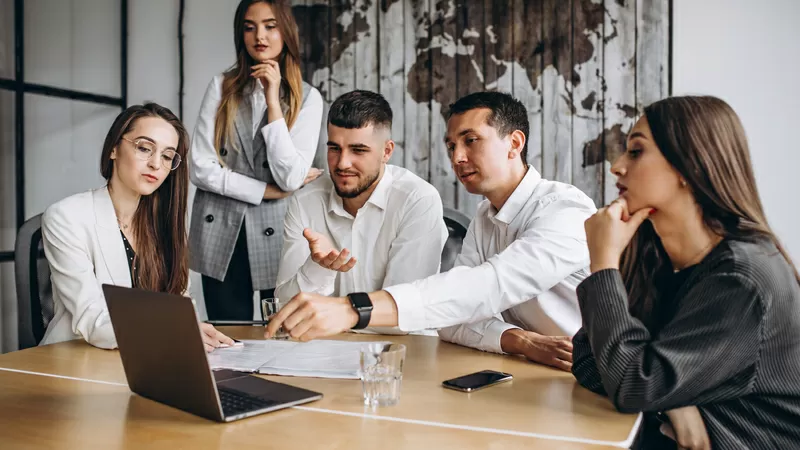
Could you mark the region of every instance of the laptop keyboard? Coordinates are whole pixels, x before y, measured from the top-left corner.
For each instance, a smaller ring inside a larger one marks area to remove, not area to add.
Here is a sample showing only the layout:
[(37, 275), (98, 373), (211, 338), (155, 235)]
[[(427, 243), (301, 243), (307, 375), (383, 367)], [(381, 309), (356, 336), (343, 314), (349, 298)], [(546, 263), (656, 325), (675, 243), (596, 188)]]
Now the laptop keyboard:
[(277, 402), (263, 399), (234, 390), (219, 386), (217, 386), (222, 407), (223, 413), (227, 417), (243, 413), (267, 408), (276, 404)]

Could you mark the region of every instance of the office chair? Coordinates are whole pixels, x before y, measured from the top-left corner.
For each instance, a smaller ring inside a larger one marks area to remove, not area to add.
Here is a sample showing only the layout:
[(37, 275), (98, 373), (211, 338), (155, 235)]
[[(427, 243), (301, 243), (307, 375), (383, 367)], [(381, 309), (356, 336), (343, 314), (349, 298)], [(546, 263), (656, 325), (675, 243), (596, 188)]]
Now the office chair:
[(15, 268), (16, 288), (18, 304), (18, 345), (20, 350), (36, 346), (42, 339), (47, 326), (54, 316), (52, 291), (49, 266), (44, 256), (41, 227), (41, 213), (25, 222), (18, 231), (15, 246)]
[(460, 251), (469, 226), (470, 220), (465, 214), (444, 206), (444, 219), (448, 232), (448, 238), (442, 252), (440, 272), (444, 272), (450, 270), (453, 266), (456, 258)]

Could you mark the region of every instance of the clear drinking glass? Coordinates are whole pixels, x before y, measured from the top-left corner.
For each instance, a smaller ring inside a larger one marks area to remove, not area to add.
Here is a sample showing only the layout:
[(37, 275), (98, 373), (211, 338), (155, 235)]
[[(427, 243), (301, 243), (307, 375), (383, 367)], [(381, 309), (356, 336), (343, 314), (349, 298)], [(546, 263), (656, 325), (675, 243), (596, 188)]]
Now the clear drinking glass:
[(370, 343), (364, 345), (360, 352), (360, 376), (362, 384), (364, 404), (370, 406), (393, 406), (399, 401), (406, 348), (403, 344)]
[[(262, 319), (267, 320), (271, 316), (277, 313), (284, 305), (279, 298), (275, 297), (271, 298), (261, 298), (261, 305)], [(289, 335), (282, 326), (276, 333), (274, 337), (276, 339), (289, 339)]]

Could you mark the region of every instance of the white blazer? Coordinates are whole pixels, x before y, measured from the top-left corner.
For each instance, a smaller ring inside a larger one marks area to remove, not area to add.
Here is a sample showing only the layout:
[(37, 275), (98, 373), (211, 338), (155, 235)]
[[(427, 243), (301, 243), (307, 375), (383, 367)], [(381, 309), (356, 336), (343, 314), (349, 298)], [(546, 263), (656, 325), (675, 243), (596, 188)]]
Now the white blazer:
[(40, 345), (44, 345), (80, 338), (97, 347), (108, 349), (116, 349), (117, 345), (101, 286), (106, 283), (131, 288), (131, 277), (127, 257), (113, 206), (107, 187), (72, 195), (52, 205), (45, 210), (42, 220), (42, 232), (45, 253), (50, 267), (54, 306), (54, 319), (50, 322)]

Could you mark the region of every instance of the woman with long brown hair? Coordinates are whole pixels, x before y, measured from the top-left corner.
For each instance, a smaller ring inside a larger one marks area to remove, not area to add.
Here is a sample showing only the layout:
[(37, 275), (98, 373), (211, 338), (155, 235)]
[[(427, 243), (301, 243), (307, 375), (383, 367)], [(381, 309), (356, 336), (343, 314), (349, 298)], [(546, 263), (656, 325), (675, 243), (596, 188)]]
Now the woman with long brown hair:
[[(153, 103), (129, 107), (118, 115), (106, 136), (100, 160), (101, 174), (108, 181), (105, 187), (74, 195), (49, 206), (43, 215), (42, 228), (45, 253), (50, 266), (54, 301), (54, 319), (49, 323), (41, 345), (80, 338), (99, 348), (116, 348), (116, 341), (101, 286), (108, 284), (182, 295), (188, 294), (189, 278), (186, 218), (187, 214), (188, 176), (186, 165), (181, 163), (188, 153), (188, 134), (179, 119), (168, 109)], [(208, 351), (222, 344), (230, 345), (234, 342), (207, 324), (202, 324), (204, 342)]]
[[(800, 440), (800, 277), (768, 225), (757, 191), (745, 135), (737, 114), (723, 101), (713, 97), (673, 97), (649, 105), (627, 138), (627, 149), (612, 166), (621, 196), (585, 222), (593, 274), (577, 287), (584, 327), (574, 336), (573, 372), (580, 384), (611, 399), (620, 411), (646, 413), (644, 448), (660, 448), (659, 420), (667, 422), (677, 410), (679, 420), (698, 412), (713, 448), (798, 448)], [(680, 447), (709, 447), (699, 432), (681, 440), (680, 424), (674, 423)]]
[(248, 320), (253, 318), (253, 292), (260, 291), (262, 297), (271, 297), (275, 286), (283, 238), (283, 224), (288, 194), (320, 176), (321, 170), (311, 168), (318, 142), (323, 108), (321, 94), (301, 79), (298, 29), (288, 0), (241, 0), (234, 16), (235, 66), (211, 80), (203, 100), (192, 143), (190, 175), (193, 183), (198, 187), (193, 206), (190, 236), (190, 268), (201, 273), (208, 319)]

